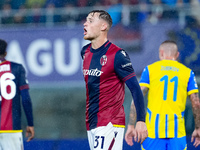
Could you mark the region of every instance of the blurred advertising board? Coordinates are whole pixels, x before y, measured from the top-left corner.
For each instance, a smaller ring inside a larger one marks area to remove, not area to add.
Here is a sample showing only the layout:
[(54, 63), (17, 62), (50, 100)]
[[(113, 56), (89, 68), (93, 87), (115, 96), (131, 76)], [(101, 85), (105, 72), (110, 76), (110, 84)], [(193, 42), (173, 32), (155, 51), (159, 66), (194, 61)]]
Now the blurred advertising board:
[(27, 72), (27, 77), (31, 82), (35, 82), (39, 83), (44, 82), (61, 82), (71, 80), (69, 81), (81, 80), (83, 79), (81, 71), (81, 65), (82, 63), (80, 53), (81, 47), (87, 42), (83, 38), (83, 28), (81, 27), (72, 28), (68, 29), (63, 27), (64, 28), (40, 28), (22, 29), (16, 28), (18, 29), (8, 29), (0, 31), (0, 38), (4, 39), (8, 42), (8, 46), (7, 50), (8, 54), (6, 58), (15, 62), (22, 63), (25, 68)]
[[(49, 83), (56, 82), (54, 83), (73, 82), (83, 82), (83, 77), (81, 69), (82, 67), (82, 60), (80, 55), (81, 47), (89, 42), (83, 39), (83, 26), (76, 26), (72, 28), (66, 27), (59, 27), (49, 28), (41, 27), (33, 28), (35, 27), (27, 28), (10, 28), (0, 29), (0, 38), (5, 39), (8, 43), (8, 54), (7, 59), (23, 64), (27, 72), (27, 77), (30, 82), (35, 83)], [(180, 30), (177, 22), (161, 22), (156, 25), (153, 25), (149, 23), (144, 23), (139, 26), (137, 25), (125, 27), (118, 25), (112, 28), (109, 33), (109, 40), (120, 47), (124, 49), (128, 52), (137, 76), (140, 76), (145, 66), (159, 60), (158, 51), (159, 46), (164, 40), (173, 39), (178, 41), (180, 53), (180, 61), (192, 69), (195, 67), (195, 71), (200, 69), (199, 35), (200, 31), (195, 31), (196, 39), (191, 38), (195, 38), (194, 33), (189, 36), (192, 42), (187, 43), (189, 31), (185, 32), (186, 36), (182, 35), (184, 32)]]

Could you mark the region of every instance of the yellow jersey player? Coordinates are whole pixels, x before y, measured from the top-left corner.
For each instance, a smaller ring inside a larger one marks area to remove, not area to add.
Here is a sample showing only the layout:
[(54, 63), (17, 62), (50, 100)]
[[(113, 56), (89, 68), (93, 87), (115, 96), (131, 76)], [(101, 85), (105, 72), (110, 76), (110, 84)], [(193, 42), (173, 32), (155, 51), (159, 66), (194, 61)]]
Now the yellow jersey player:
[[(198, 94), (198, 87), (196, 81), (195, 76), (193, 71), (177, 61), (176, 60), (179, 55), (178, 49), (176, 43), (173, 41), (165, 41), (160, 45), (159, 52), (159, 56), (160, 60), (146, 67), (143, 72), (140, 81), (140, 85), (144, 95), (148, 92), (148, 103), (147, 108), (146, 121), (148, 133), (148, 138), (143, 142), (142, 147), (143, 150), (186, 150), (187, 148), (185, 126), (184, 114), (185, 110), (187, 97), (188, 95), (192, 103), (192, 107), (195, 121), (195, 130), (192, 136), (192, 142), (195, 138), (194, 146), (197, 147), (200, 143), (200, 106)], [(125, 138), (128, 144), (131, 145), (133, 144), (129, 135), (134, 129), (133, 124), (129, 123), (129, 126), (126, 133)], [(132, 106), (131, 109), (135, 109)]]

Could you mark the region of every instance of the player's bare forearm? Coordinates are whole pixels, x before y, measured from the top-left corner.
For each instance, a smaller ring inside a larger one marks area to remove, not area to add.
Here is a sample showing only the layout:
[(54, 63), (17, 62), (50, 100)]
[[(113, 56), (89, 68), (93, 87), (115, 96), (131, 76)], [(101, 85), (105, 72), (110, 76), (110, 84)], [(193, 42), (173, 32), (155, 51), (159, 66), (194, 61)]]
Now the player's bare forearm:
[(145, 96), (149, 89), (150, 88), (144, 87), (146, 86), (141, 86), (141, 90), (143, 94), (143, 96)]
[[(129, 125), (135, 125), (137, 116), (136, 111), (135, 105), (134, 104), (134, 100), (131, 105), (129, 117)], [(148, 91), (148, 88), (143, 86), (141, 86), (141, 90), (144, 96), (145, 96)]]
[(190, 95), (190, 98), (192, 105), (193, 114), (195, 123), (195, 127), (196, 129), (200, 128), (200, 107), (199, 94), (198, 93), (194, 93)]
[(131, 106), (130, 110), (129, 121), (129, 125), (135, 125), (137, 116), (136, 111), (136, 110), (133, 100)]

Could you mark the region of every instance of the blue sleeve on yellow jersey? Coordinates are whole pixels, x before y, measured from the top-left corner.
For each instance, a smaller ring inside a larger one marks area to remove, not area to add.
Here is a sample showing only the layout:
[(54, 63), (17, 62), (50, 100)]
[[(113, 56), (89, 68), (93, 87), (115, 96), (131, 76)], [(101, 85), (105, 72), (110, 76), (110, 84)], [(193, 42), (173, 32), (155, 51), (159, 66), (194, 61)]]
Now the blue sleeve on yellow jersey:
[(150, 84), (149, 78), (149, 74), (148, 67), (144, 67), (146, 68), (144, 69), (142, 75), (141, 76), (140, 83), (143, 83)]
[(134, 72), (134, 68), (133, 70), (132, 64), (128, 55), (124, 50), (120, 50), (116, 53), (114, 63), (114, 68), (116, 73), (119, 78), (120, 79), (124, 81), (124, 82), (133, 76)]
[(198, 87), (196, 81), (195, 76), (193, 71), (191, 71), (189, 80), (187, 90), (187, 92), (192, 91), (190, 90), (198, 89)]

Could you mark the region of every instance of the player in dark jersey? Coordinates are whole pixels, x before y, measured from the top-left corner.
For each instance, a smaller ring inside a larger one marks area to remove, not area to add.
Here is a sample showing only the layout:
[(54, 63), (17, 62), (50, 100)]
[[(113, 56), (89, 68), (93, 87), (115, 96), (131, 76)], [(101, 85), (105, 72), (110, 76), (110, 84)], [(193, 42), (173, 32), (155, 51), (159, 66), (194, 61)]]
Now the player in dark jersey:
[(27, 82), (25, 74), (25, 70), (21, 64), (19, 64), (5, 60), (6, 53), (7, 44), (5, 41), (0, 39), (0, 149), (5, 149), (5, 150), (9, 149), (16, 150), (23, 150), (23, 143), (21, 123), (21, 97), (22, 99), (22, 104), (27, 118), (28, 124), (27, 128), (26, 129), (26, 135), (28, 138), (27, 142), (28, 141), (32, 140), (34, 136), (33, 117), (32, 112), (32, 108), (31, 99), (29, 95), (29, 86)]
[(137, 121), (135, 131), (131, 136), (134, 136), (137, 141), (142, 143), (147, 136), (147, 130), (145, 122), (145, 114), (144, 101), (142, 93), (133, 68), (131, 62), (127, 53), (122, 49), (113, 44), (107, 39), (107, 35), (108, 31), (112, 25), (112, 20), (109, 14), (102, 10), (95, 10), (89, 13), (84, 24), (84, 39), (92, 42), (82, 48), (81, 55), (83, 59), (83, 72), (86, 85), (86, 124), (90, 149), (99, 150), (99, 149), (110, 150), (122, 150), (123, 139), (125, 124), (125, 116), (123, 104), (124, 100), (125, 92), (125, 82), (130, 90), (133, 97), (136, 108), (137, 114)]

